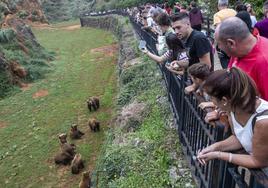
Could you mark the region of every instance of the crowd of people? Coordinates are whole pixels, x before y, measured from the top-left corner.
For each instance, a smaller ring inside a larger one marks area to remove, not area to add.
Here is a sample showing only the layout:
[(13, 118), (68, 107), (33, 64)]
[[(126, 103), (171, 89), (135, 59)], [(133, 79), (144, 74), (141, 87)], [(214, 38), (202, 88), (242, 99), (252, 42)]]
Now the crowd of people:
[[(214, 46), (202, 30), (202, 26), (203, 20), (202, 11), (198, 6), (196, 2), (191, 2), (189, 6), (182, 5), (178, 2), (171, 6), (166, 3), (162, 5), (157, 5), (147, 4), (143, 6), (133, 8), (128, 10), (130, 14), (134, 17), (136, 21), (143, 25), (143, 29), (155, 33), (158, 37), (157, 49), (159, 53), (155, 54), (144, 48), (141, 51), (152, 59), (166, 67), (170, 71), (179, 76), (187, 73), (192, 81), (192, 84), (185, 88), (185, 93), (190, 94), (196, 92), (206, 97), (207, 102), (199, 105), (203, 108), (209, 107), (216, 109), (206, 114), (205, 121), (209, 123), (219, 118), (222, 113), (226, 114), (233, 134), (228, 138), (222, 141), (200, 149), (197, 153), (197, 158), (200, 163), (204, 165), (210, 160), (215, 159), (224, 160), (237, 165), (249, 168), (263, 168), (267, 173), (268, 161), (268, 56), (267, 50), (268, 46), (268, 1), (263, 3), (263, 10), (264, 18), (258, 21), (255, 16), (254, 9), (251, 4), (238, 2), (233, 9), (228, 7), (228, 0), (218, 0), (218, 10), (213, 17), (213, 24), (215, 27), (215, 47), (221, 64), (223, 69), (214, 71), (214, 61), (215, 57)], [(239, 149), (243, 149), (248, 153), (242, 154), (232, 153)]]

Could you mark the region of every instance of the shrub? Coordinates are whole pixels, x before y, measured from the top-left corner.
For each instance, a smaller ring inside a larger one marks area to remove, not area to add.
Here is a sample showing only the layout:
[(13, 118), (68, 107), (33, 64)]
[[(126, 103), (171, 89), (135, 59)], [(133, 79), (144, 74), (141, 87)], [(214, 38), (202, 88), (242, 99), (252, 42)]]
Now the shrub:
[(24, 10), (20, 10), (17, 14), (19, 18), (23, 19), (27, 17), (28, 15), (29, 17), (29, 13), (28, 12)]
[(12, 29), (1, 29), (0, 32), (0, 42), (2, 43), (6, 43), (12, 41), (16, 36), (16, 34), (14, 30)]
[(10, 93), (14, 88), (13, 84), (12, 86), (11, 78), (7, 71), (3, 70), (0, 70), (0, 98), (2, 98), (8, 95), (8, 93)]
[(121, 84), (123, 85), (120, 90), (117, 103), (119, 105), (124, 105), (131, 101), (132, 98), (139, 93), (139, 92), (148, 90), (154, 87), (157, 82), (155, 81), (160, 81), (161, 77), (157, 76), (158, 72), (157, 68), (155, 65), (155, 63), (151, 62), (152, 63), (146, 62), (148, 63), (142, 63), (138, 65), (136, 65), (130, 68), (123, 71), (121, 75)]

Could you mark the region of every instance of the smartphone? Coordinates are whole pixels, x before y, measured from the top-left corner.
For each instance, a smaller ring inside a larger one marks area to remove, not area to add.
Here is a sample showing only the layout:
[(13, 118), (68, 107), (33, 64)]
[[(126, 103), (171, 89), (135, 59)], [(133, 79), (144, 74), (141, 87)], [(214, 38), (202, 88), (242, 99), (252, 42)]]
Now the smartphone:
[(138, 47), (140, 50), (144, 50), (146, 47), (146, 41), (142, 40), (141, 39)]

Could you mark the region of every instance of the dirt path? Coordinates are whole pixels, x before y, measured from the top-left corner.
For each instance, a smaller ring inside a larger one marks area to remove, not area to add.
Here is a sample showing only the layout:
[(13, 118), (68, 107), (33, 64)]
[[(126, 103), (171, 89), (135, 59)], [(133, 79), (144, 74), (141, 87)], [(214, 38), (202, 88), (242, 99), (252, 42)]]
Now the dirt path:
[(3, 128), (7, 127), (8, 124), (5, 122), (1, 122), (0, 120), (0, 129)]
[(61, 29), (59, 30), (66, 30), (70, 31), (80, 29), (81, 27), (81, 25), (79, 24), (64, 26), (55, 26), (47, 24), (36, 24), (31, 26), (34, 28), (39, 29), (46, 29), (57, 30)]
[(49, 94), (48, 90), (44, 90), (42, 89), (33, 94), (32, 98), (34, 99), (47, 96)]

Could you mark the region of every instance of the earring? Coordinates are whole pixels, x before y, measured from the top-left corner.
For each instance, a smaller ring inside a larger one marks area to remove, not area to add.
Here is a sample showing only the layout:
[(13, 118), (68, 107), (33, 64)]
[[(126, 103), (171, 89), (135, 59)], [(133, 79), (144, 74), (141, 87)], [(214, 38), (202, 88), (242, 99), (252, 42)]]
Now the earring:
[(226, 103), (222, 104), (225, 106), (228, 104)]

